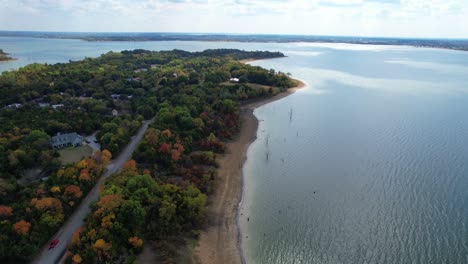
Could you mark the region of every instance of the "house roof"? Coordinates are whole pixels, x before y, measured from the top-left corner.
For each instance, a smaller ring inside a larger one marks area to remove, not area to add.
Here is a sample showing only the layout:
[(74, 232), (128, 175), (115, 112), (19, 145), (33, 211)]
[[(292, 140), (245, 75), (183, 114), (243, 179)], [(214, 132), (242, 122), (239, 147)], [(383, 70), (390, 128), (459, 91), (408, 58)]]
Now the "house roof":
[(74, 132), (75, 133), (61, 134), (59, 133), (51, 138), (51, 143), (52, 145), (63, 144), (73, 143), (77, 141), (77, 140), (81, 141), (83, 140), (81, 136)]

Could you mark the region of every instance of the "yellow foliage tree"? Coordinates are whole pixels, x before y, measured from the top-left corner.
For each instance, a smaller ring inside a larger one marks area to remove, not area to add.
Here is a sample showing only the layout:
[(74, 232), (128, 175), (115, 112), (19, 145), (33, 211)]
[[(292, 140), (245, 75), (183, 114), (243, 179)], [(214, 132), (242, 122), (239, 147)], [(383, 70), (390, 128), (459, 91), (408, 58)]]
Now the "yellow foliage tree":
[(60, 193), (61, 191), (60, 187), (58, 186), (55, 186), (51, 187), (50, 191), (53, 193)]
[(92, 230), (88, 231), (87, 236), (89, 239), (94, 240), (96, 237), (96, 230), (94, 229), (90, 229)]
[(101, 156), (101, 163), (104, 164), (108, 164), (112, 158), (112, 156), (111, 152), (105, 149), (105, 150), (102, 151)]
[(77, 254), (75, 254), (72, 259), (73, 263), (77, 263), (78, 264), (82, 262), (82, 258)]
[(102, 228), (107, 229), (111, 228), (112, 226), (112, 222), (115, 218), (115, 215), (113, 214), (106, 216), (102, 218), (101, 225)]
[(77, 169), (73, 167), (70, 167), (66, 168), (63, 176), (66, 178), (75, 178), (77, 173)]
[(59, 176), (59, 178), (63, 177), (65, 172), (64, 169), (59, 169), (56, 174), (58, 178)]
[(106, 243), (104, 239), (99, 239), (94, 243), (93, 248), (96, 251), (101, 250), (106, 251), (110, 249), (112, 245), (110, 243)]
[(80, 161), (76, 164), (76, 167), (79, 169), (84, 169), (88, 167), (88, 163), (86, 159), (84, 159)]

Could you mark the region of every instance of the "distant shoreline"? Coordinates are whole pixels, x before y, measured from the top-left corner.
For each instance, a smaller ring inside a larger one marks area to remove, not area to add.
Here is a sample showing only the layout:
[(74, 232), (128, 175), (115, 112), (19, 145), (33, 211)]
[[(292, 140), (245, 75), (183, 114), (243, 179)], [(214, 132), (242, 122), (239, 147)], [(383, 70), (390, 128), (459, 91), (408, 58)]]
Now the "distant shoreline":
[(92, 42), (102, 42), (125, 41), (129, 42), (142, 41), (195, 41), (218, 42), (234, 42), (257, 43), (341, 43), (363, 45), (377, 45), (386, 46), (390, 45), (401, 46), (407, 46), (427, 48), (435, 48), (455, 50), (468, 51), (468, 39), (439, 39), (405, 38), (369, 37), (322, 36), (302, 35), (275, 35), (253, 34), (211, 34), (207, 33), (201, 34), (179, 33), (83, 33), (61, 32), (35, 32), (13, 31), (0, 31), (0, 37), (25, 37), (61, 39), (77, 39)]
[(10, 54), (3, 51), (3, 49), (0, 49), (0, 62), (6, 62), (18, 60), (15, 58), (9, 57)]
[[(227, 143), (227, 152), (217, 161), (219, 162), (218, 177), (215, 190), (215, 194), (210, 198), (211, 203), (208, 209), (209, 219), (209, 226), (204, 230), (202, 230), (198, 244), (194, 251), (194, 258), (203, 264), (232, 263), (245, 263), (241, 247), (241, 236), (238, 224), (238, 211), (243, 192), (244, 176), (242, 172), (244, 164), (247, 159), (247, 151), (250, 145), (255, 141), (258, 128), (258, 121), (253, 113), (255, 109), (261, 106), (281, 99), (289, 95), (306, 86), (305, 82), (295, 79), (298, 85), (274, 96), (253, 101), (241, 106), (241, 119), (242, 121), (241, 130), (234, 141)], [(254, 61), (255, 60), (242, 60), (243, 63)]]
[(0, 63), (5, 62), (9, 62), (18, 60), (15, 58), (10, 58), (8, 59), (0, 59)]

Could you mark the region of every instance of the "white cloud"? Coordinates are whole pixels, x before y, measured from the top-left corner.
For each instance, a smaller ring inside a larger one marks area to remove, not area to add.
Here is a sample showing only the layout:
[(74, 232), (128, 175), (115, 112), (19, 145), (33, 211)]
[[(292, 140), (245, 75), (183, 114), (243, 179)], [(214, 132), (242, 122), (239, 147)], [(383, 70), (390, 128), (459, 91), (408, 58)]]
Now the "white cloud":
[(260, 33), (338, 35), (441, 37), (468, 37), (468, 1), (464, 0), (249, 0), (111, 0), (0, 0), (0, 30), (41, 30), (64, 31), (109, 31), (198, 32)]

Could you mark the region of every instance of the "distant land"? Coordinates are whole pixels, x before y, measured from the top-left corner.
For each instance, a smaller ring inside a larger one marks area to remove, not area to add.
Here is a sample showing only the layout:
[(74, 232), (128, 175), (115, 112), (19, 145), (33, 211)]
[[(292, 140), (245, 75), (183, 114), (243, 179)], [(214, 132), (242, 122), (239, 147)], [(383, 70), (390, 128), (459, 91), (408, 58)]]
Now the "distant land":
[(439, 48), (468, 51), (468, 39), (446, 39), (398, 38), (366, 37), (330, 36), (292, 35), (251, 34), (233, 34), (211, 33), (134, 33), (116, 32), (102, 33), (74, 32), (48, 32), (26, 31), (0, 31), (0, 36), (21, 37), (51, 38), (66, 39), (81, 39), (87, 41), (222, 41), (245, 42), (272, 42), (281, 43), (298, 42), (321, 43), (339, 43), (360, 44), (383, 45), (400, 45), (431, 48)]
[(7, 55), (9, 55), (9, 54), (4, 52), (1, 48), (0, 51), (0, 61), (6, 61), (15, 60)]

